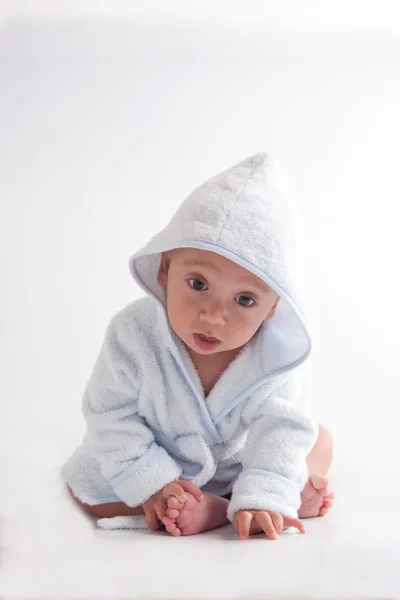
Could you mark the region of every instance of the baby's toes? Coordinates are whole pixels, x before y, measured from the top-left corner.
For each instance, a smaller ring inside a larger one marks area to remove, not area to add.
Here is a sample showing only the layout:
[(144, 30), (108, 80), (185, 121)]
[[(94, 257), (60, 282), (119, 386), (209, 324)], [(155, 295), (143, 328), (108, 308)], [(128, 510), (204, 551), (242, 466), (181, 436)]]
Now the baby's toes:
[(179, 510), (175, 509), (168, 509), (167, 511), (167, 515), (173, 519), (176, 519), (180, 514)]
[(165, 529), (170, 533), (173, 533), (177, 528), (174, 522), (171, 523), (166, 525)]
[(329, 511), (330, 509), (331, 508), (323, 505), (320, 509), (319, 514), (320, 517), (325, 516)]
[(180, 536), (181, 534), (180, 528), (176, 527), (175, 523), (171, 523), (170, 525), (166, 526), (166, 529), (171, 535), (176, 536)]
[(184, 503), (179, 502), (175, 497), (169, 497), (167, 501), (167, 505), (169, 509), (175, 509), (179, 510), (183, 508), (184, 504)]
[(324, 476), (317, 474), (313, 474), (309, 478), (314, 488), (322, 493), (327, 489), (328, 483), (328, 478)]
[(184, 512), (180, 513), (179, 519), (177, 524), (180, 529), (181, 529), (188, 526), (192, 524), (193, 520), (193, 518), (192, 514), (188, 511), (182, 511)]
[(335, 497), (335, 493), (330, 491), (328, 488), (325, 490), (319, 490), (320, 493), (323, 499), (323, 505), (326, 505), (327, 502), (330, 502), (329, 506), (332, 506), (332, 502)]
[(322, 505), (322, 507), (324, 507), (331, 508), (333, 504), (333, 501), (329, 499), (325, 499)]
[(329, 499), (325, 498), (319, 512), (319, 516), (323, 516), (327, 514), (332, 506), (333, 505), (333, 501)]
[(167, 514), (162, 520), (162, 522), (166, 527), (170, 525), (175, 523), (175, 520), (169, 516)]

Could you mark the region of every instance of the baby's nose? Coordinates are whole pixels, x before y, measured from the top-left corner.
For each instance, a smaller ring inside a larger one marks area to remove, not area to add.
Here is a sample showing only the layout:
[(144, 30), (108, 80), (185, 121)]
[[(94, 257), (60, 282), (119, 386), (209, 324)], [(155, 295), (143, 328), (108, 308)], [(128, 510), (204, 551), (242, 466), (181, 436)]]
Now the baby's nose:
[(211, 309), (205, 310), (200, 311), (200, 321), (207, 322), (212, 325), (221, 326), (225, 325), (225, 318), (221, 309), (221, 308), (216, 307)]

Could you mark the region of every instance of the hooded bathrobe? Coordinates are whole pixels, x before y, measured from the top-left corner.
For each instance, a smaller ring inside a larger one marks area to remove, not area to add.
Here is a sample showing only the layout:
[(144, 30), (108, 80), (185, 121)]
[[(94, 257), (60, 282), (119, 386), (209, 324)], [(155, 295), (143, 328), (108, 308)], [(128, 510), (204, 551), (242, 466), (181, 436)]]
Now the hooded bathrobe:
[[(207, 492), (222, 495), (232, 493), (227, 512), (230, 521), (240, 509), (272, 510), (295, 518), (300, 504), (300, 494), (307, 480), (306, 458), (318, 437), (318, 427), (312, 414), (310, 377), (304, 363), (311, 352), (311, 341), (301, 297), (291, 217), (288, 192), (275, 161), (267, 153), (258, 153), (206, 181), (192, 192), (182, 204), (167, 226), (142, 249), (130, 258), (130, 272), (147, 295), (125, 307), (111, 319), (98, 357), (83, 396), (83, 413), (88, 427), (83, 442), (62, 468), (63, 476), (77, 498), (90, 505), (120, 501), (134, 507), (142, 504), (165, 485), (181, 476)], [(237, 263), (269, 284), (281, 296), (274, 316), (262, 325), (224, 372), (206, 398), (199, 376), (183, 344), (170, 326), (166, 310), (166, 293), (156, 280), (162, 252), (178, 247), (200, 249), (217, 253)]]

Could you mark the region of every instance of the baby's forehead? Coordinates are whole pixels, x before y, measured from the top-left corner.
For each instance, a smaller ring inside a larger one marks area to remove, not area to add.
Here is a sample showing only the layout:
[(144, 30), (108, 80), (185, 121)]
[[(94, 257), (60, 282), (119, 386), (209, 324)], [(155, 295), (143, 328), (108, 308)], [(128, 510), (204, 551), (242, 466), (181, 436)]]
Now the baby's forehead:
[(239, 280), (245, 281), (249, 284), (253, 283), (255, 285), (263, 287), (266, 291), (271, 290), (270, 286), (255, 275), (240, 265), (229, 259), (214, 252), (195, 248), (178, 248), (173, 251), (173, 255), (180, 261), (182, 265), (191, 268), (202, 267), (211, 269), (224, 275), (225, 279), (231, 279), (236, 282)]

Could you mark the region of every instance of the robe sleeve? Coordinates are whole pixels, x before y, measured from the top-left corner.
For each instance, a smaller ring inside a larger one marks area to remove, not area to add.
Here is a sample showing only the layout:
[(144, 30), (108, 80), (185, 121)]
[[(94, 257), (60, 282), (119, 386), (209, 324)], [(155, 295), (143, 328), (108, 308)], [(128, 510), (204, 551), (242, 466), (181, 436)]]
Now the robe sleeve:
[(228, 517), (232, 522), (236, 511), (248, 509), (276, 511), (285, 516), (297, 517), (301, 501), (300, 494), (303, 489), (308, 477), (306, 458), (316, 442), (318, 435), (318, 426), (311, 412), (311, 393), (310, 380), (304, 369), (299, 367), (296, 371), (285, 374), (283, 383), (264, 399), (257, 416), (251, 426), (241, 455), (242, 471), (234, 485), (228, 509)]
[(138, 391), (139, 387), (136, 354), (141, 351), (135, 345), (134, 336), (128, 334), (122, 317), (119, 313), (112, 320), (107, 329), (101, 349), (83, 396), (82, 411), (87, 423), (88, 438), (92, 454), (99, 461), (101, 474), (110, 484), (118, 497), (129, 506), (139, 506), (168, 483), (177, 479), (181, 474), (182, 470), (179, 464), (160, 446), (156, 442), (153, 434), (142, 417), (138, 413)]

